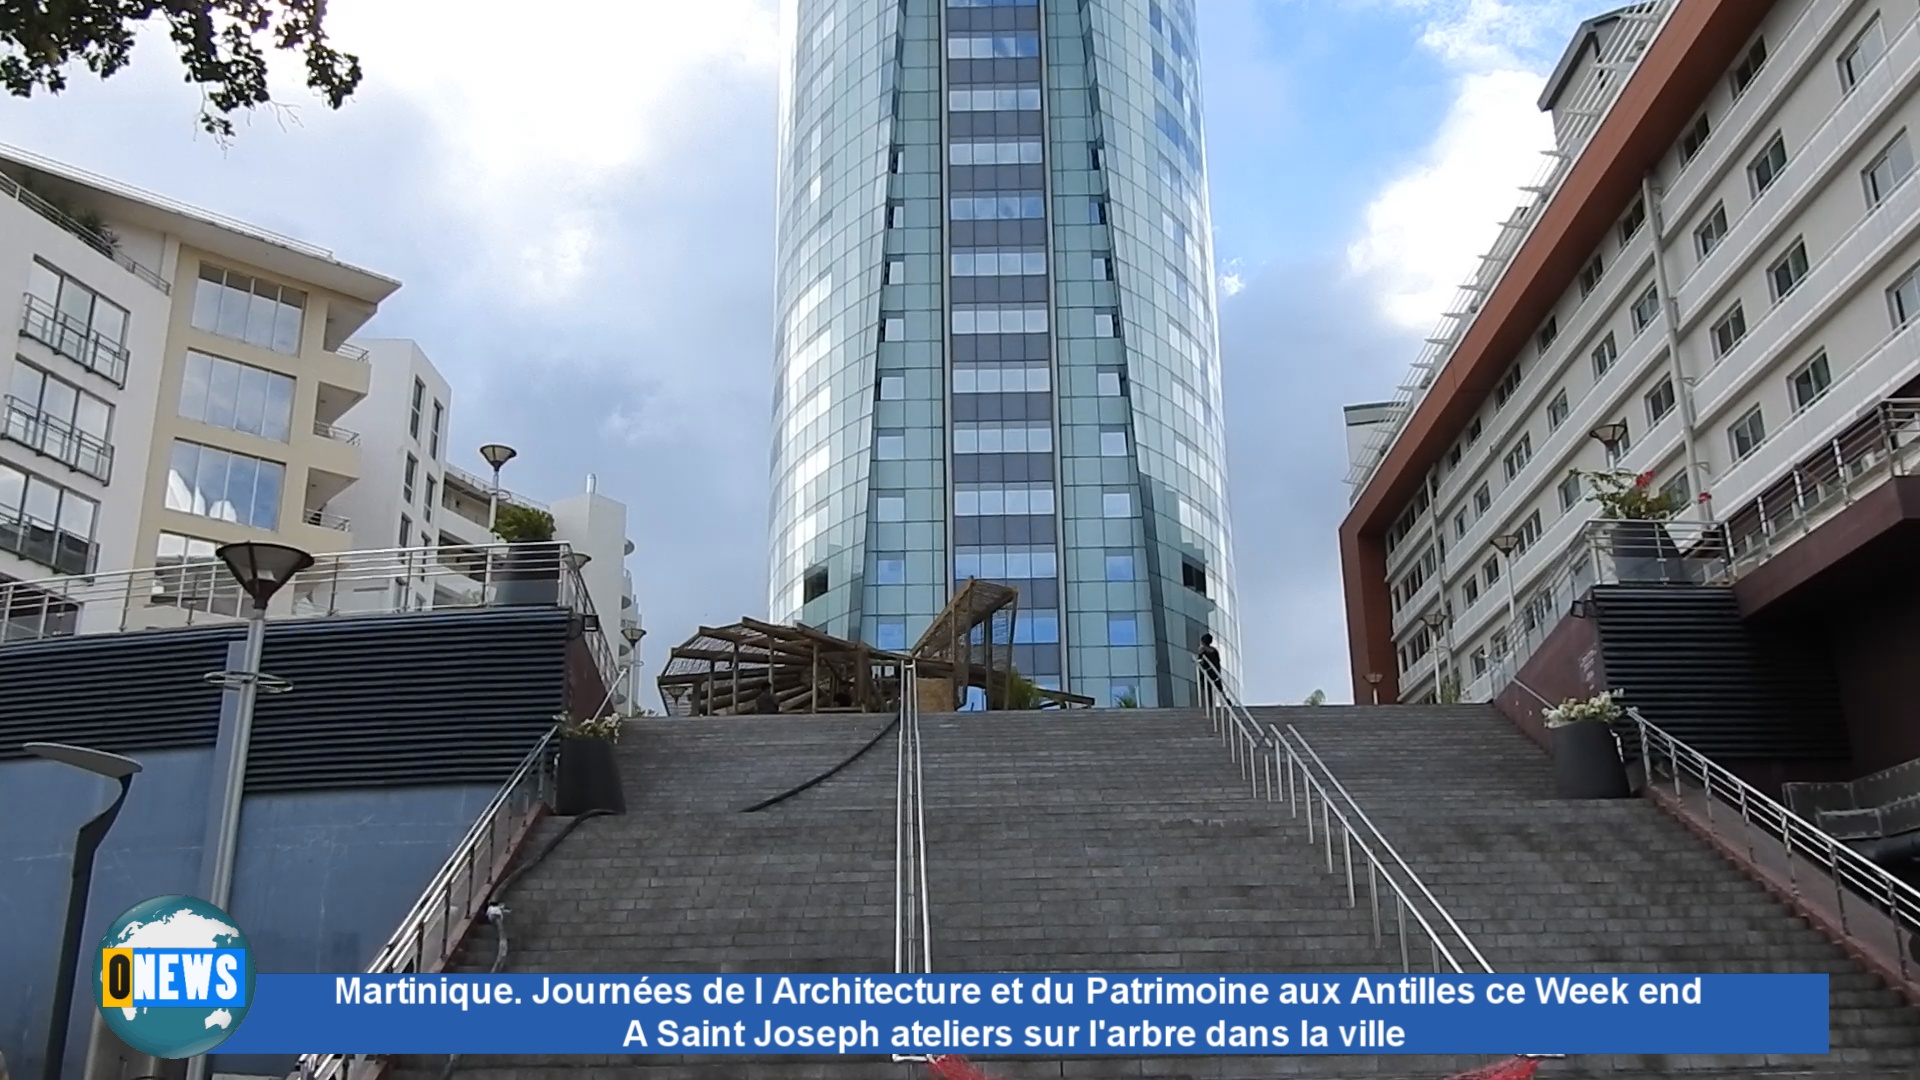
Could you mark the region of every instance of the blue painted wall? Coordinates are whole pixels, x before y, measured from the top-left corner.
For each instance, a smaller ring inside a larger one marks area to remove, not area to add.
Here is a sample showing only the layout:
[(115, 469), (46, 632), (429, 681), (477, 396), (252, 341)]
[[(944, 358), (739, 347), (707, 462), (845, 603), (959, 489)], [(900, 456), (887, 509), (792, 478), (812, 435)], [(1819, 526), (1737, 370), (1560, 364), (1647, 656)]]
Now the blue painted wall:
[[(358, 971), (377, 952), (496, 789), (490, 785), (258, 794), (245, 800), (230, 912), (250, 937), (261, 972)], [(115, 785), (62, 765), (30, 760), (0, 762), (0, 970), (9, 974), (0, 995), (0, 1051), (17, 1077), (39, 1076), (77, 828), (111, 802)], [(83, 956), (121, 911), (154, 895), (198, 892), (212, 776), (212, 748), (134, 753), (145, 767), (97, 858), (83, 940)], [(94, 1011), (85, 977), (77, 985), (66, 1063), (67, 1075), (80, 1075)], [(285, 1061), (258, 1062), (237, 1058), (219, 1062), (234, 1071), (284, 1072)]]

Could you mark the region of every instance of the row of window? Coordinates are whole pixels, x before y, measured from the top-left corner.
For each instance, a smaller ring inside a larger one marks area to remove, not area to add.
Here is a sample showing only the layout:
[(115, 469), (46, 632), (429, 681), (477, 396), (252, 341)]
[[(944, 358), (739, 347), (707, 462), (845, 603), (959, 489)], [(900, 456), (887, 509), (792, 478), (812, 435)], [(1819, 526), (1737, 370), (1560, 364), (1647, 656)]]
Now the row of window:
[(289, 442), (295, 380), (285, 375), (192, 350), (187, 351), (177, 412), (182, 418), (282, 442)]
[(271, 531), (277, 529), (286, 466), (276, 462), (182, 440), (173, 443), (164, 505), (169, 509)]
[(969, 36), (953, 36), (948, 39), (947, 56), (952, 59), (1030, 58), (1039, 56), (1039, 35), (1033, 32)]
[[(410, 435), (417, 444), (421, 439), (422, 418), (427, 396), (427, 387), (423, 380), (416, 377), (411, 392), (409, 426)], [(442, 402), (436, 398), (432, 402), (431, 425), (428, 432), (428, 455), (431, 460), (440, 460), (445, 419), (445, 408)]]
[(1053, 429), (1049, 422), (1006, 424), (958, 423), (953, 426), (953, 452), (957, 454), (1026, 453), (1050, 452), (1053, 448)]
[(1050, 483), (994, 485), (956, 484), (953, 495), (956, 517), (1052, 515), (1055, 511), (1055, 491)]
[(300, 290), (203, 263), (200, 268), (191, 323), (195, 329), (242, 341), (266, 349), (290, 355), (299, 353), (307, 295)]
[(45, 262), (35, 259), (30, 266), (26, 305), (28, 310), (23, 330), (69, 358), (119, 384), (124, 384), (128, 354), (126, 343), (130, 314), (122, 307)]
[(1051, 390), (1051, 368), (1044, 364), (1019, 364), (954, 367), (951, 376), (953, 393), (1028, 393), (1045, 392)]
[(952, 273), (956, 276), (1021, 276), (1044, 275), (1047, 271), (1045, 251), (977, 249), (962, 249), (951, 253)]
[(1043, 143), (1037, 139), (1017, 139), (1013, 140), (989, 140), (955, 141), (949, 145), (949, 161), (951, 165), (966, 166), (1021, 164), (1040, 164), (1043, 159)]
[(92, 571), (92, 546), (98, 507), (94, 501), (58, 484), (0, 461), (0, 548), (68, 575)]
[(16, 360), (6, 390), (5, 436), (105, 483), (110, 477), (112, 449), (109, 441), (113, 409), (108, 402), (22, 360)]
[[(1049, 328), (1048, 308), (1043, 305), (1007, 308), (955, 306), (951, 314), (951, 329), (953, 334), (1045, 334)], [(1101, 336), (1111, 336), (1111, 316), (1107, 316), (1109, 333)]]
[(1000, 581), (1019, 581), (1052, 579), (1058, 576), (1057, 554), (1054, 547), (1042, 545), (1010, 545), (1002, 547), (974, 547), (962, 546), (955, 549), (954, 576), (959, 579), (977, 578)]
[(989, 196), (957, 197), (949, 199), (949, 214), (953, 221), (1038, 219), (1045, 216), (1044, 197), (1037, 192)]
[(952, 112), (1033, 111), (1041, 108), (1041, 91), (1038, 85), (1012, 88), (968, 89), (948, 90), (948, 106)]

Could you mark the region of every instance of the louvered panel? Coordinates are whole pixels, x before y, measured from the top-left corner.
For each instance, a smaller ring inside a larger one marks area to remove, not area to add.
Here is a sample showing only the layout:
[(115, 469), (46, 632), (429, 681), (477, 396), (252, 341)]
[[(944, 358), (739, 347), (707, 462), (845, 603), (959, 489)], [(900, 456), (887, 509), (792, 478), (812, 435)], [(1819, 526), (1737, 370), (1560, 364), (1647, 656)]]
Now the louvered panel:
[[(568, 614), (557, 609), (519, 608), (269, 623), (262, 668), (293, 683), (293, 692), (259, 698), (248, 775), (249, 792), (355, 787), (498, 782), (508, 775), (564, 705)], [(0, 758), (20, 757), (20, 744), (40, 739), (71, 742), (123, 753), (209, 745), (216, 740), (220, 693), (201, 678), (223, 667), (227, 644), (241, 639), (243, 627), (225, 626), (60, 639), (0, 648)]]

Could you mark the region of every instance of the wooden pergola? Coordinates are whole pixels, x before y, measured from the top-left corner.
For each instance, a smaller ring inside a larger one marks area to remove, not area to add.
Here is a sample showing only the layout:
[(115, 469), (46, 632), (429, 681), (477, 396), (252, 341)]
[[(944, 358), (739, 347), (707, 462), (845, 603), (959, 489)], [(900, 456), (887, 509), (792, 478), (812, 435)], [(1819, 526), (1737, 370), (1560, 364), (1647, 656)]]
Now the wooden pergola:
[[(762, 712), (768, 690), (779, 713), (891, 712), (899, 708), (901, 672), (909, 661), (915, 665), (922, 708), (942, 712), (957, 709), (966, 702), (966, 687), (985, 689), (989, 708), (1005, 708), (1013, 677), (1013, 634), (1017, 610), (1017, 589), (972, 579), (961, 588), (909, 653), (882, 650), (802, 626), (784, 626), (746, 617), (729, 626), (703, 627), (673, 651), (657, 683), (667, 714), (681, 716), (748, 715)], [(1032, 693), (1045, 705), (1091, 707), (1091, 697), (1035, 688)]]

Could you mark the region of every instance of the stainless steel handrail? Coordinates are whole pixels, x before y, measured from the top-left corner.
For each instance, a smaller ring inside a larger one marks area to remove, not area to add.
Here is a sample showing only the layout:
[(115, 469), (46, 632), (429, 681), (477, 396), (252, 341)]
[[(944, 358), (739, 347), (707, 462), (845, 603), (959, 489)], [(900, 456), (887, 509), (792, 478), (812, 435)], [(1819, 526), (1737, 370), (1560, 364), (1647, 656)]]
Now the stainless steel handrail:
[[(459, 947), (472, 920), (481, 917), (496, 885), (505, 873), (527, 828), (551, 805), (554, 789), (558, 730), (557, 724), (528, 752), (422, 892), (415, 904), (365, 971), (376, 975), (432, 973), (441, 969)], [(345, 1080), (366, 1055), (327, 1053), (301, 1055), (294, 1074), (304, 1080)]]
[[(1868, 955), (1893, 953), (1901, 981), (1912, 981), (1916, 975), (1907, 948), (1920, 932), (1920, 891), (1645, 718), (1635, 707), (1626, 711), (1635, 726), (1649, 789), (1670, 778), (1674, 800), (1686, 804), (1690, 785), (1704, 804), (1706, 827), (1718, 837), (1720, 822), (1714, 811), (1717, 805), (1736, 810), (1749, 862), (1758, 869), (1768, 862), (1754, 831), (1780, 846), (1775, 855), (1783, 856), (1789, 892), (1796, 902), (1811, 905), (1813, 896), (1802, 894), (1800, 866), (1828, 878), (1840, 934), (1869, 947)], [(1880, 925), (1860, 915), (1872, 915), (1887, 921)]]
[[(911, 661), (902, 667), (900, 676), (899, 735), (896, 799), (896, 876), (894, 953), (896, 974), (926, 974), (932, 972), (930, 915), (928, 898), (922, 761), (916, 667)], [(927, 1055), (894, 1055), (895, 1062), (928, 1061)]]
[(1366, 827), (1380, 846), (1394, 861), (1448, 926), (1484, 973), (1493, 974), (1494, 970), (1458, 923), (1407, 863), (1314, 749), (1302, 733), (1291, 723), (1286, 727), (1291, 739), (1279, 735), (1276, 728), (1276, 736), (1290, 742), (1297, 742), (1318, 768), (1326, 781), (1331, 783), (1345, 801), (1348, 808)]

